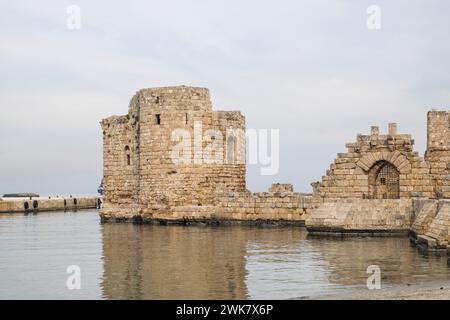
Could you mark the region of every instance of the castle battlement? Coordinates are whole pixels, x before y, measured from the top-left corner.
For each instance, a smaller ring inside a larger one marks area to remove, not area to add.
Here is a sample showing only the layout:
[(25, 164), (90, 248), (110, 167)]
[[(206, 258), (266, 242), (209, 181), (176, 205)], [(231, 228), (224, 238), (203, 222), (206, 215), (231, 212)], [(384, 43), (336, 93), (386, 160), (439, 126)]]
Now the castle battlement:
[(356, 142), (352, 143), (347, 143), (346, 146), (349, 152), (359, 151), (363, 150), (365, 151), (372, 150), (376, 149), (380, 151), (392, 151), (396, 150), (408, 152), (411, 151), (414, 144), (414, 140), (412, 138), (410, 134), (401, 134), (397, 132), (397, 123), (390, 123), (388, 126), (388, 131), (384, 134), (380, 133), (379, 126), (371, 126), (369, 135), (358, 134), (356, 138)]
[(155, 112), (173, 112), (190, 111), (194, 112), (198, 111), (208, 112), (212, 111), (212, 106), (209, 91), (207, 88), (180, 86), (169, 87), (149, 88), (138, 90), (131, 100), (129, 109), (132, 114), (136, 107), (139, 106), (143, 108), (150, 109)]

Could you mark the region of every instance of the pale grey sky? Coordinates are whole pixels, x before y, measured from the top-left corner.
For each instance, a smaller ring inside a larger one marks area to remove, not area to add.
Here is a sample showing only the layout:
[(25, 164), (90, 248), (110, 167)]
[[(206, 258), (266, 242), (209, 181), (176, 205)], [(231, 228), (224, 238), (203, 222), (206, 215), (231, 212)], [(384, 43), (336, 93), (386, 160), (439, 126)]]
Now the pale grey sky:
[[(399, 122), (399, 131), (412, 133), (416, 141), (416, 149), (423, 155), (426, 139), (426, 111), (433, 107), (450, 110), (450, 26), (448, 1), (402, 0), (377, 1), (323, 0), (299, 1), (205, 1), (130, 1), (112, 4), (107, 1), (1, 1), (0, 20), (0, 106), (0, 194), (8, 192), (38, 192), (44, 194), (94, 194), (102, 176), (102, 136), (98, 122), (109, 115), (126, 113), (130, 98), (139, 88), (183, 84), (210, 88), (215, 109), (242, 110), (250, 128), (280, 128), (280, 173), (275, 176), (259, 176), (259, 166), (248, 167), (248, 187), (253, 191), (263, 191), (273, 182), (292, 182), (298, 191), (310, 191), (310, 182), (319, 180), (338, 152), (345, 152), (345, 142), (353, 142), (358, 132), (367, 133), (371, 124), (386, 132), (388, 122)], [(70, 4), (81, 7), (81, 30), (69, 31), (66, 26), (66, 9)], [(367, 7), (374, 4), (381, 8), (381, 30), (370, 30), (366, 27)]]

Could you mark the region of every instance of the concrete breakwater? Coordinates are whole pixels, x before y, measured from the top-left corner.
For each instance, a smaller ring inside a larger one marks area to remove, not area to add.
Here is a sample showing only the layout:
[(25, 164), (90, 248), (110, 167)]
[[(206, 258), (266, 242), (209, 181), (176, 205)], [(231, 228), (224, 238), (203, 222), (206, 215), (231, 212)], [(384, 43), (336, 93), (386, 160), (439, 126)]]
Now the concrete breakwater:
[(57, 211), (83, 209), (91, 209), (100, 208), (102, 202), (100, 198), (96, 197), (31, 197), (25, 198), (19, 197), (21, 198), (0, 198), (0, 213), (21, 212), (46, 211)]

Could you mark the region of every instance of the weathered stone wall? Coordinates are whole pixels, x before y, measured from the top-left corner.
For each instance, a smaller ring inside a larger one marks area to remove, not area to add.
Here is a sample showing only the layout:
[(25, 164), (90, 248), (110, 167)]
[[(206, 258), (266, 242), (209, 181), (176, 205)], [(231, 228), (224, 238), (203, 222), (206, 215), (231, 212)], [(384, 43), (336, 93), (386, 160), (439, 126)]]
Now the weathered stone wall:
[[(202, 138), (209, 129), (217, 130), (222, 133), (222, 145), (227, 147), (227, 139), (226, 132), (228, 128), (241, 129), (245, 135), (245, 118), (238, 112), (212, 112), (208, 89), (186, 88), (181, 89), (166, 89), (146, 90), (144, 96), (148, 98), (141, 102), (140, 158), (140, 204), (145, 206), (144, 213), (150, 213), (155, 209), (159, 210), (164, 209), (170, 210), (172, 206), (191, 204), (200, 206), (213, 204), (218, 193), (225, 191), (245, 191), (245, 161), (240, 164), (226, 162), (228, 159), (225, 151), (217, 163), (208, 163), (203, 151), (206, 147), (206, 143), (191, 141), (192, 155), (190, 164), (173, 164), (172, 153), (175, 144), (171, 139), (173, 130), (180, 129), (189, 131), (192, 139), (195, 135), (195, 125)], [(160, 113), (161, 125), (155, 124), (155, 118)], [(245, 153), (245, 149), (239, 151)]]
[(431, 238), (436, 239), (437, 246), (441, 247), (445, 250), (449, 243), (449, 239), (450, 217), (450, 202), (445, 202), (440, 204), (439, 210), (437, 214), (430, 224), (428, 229), (425, 235)]
[(414, 218), (413, 204), (411, 199), (338, 199), (334, 200), (326, 200), (321, 206), (306, 217), (305, 223), (309, 232), (333, 232), (356, 233), (360, 232), (367, 233), (408, 233)]
[(442, 249), (441, 250), (449, 249), (450, 237), (450, 199), (441, 199), (405, 198), (403, 199), (326, 199), (316, 210), (312, 210), (306, 217), (305, 224), (308, 231), (313, 234), (329, 233), (346, 234), (370, 234), (375, 235), (410, 234), (412, 242), (430, 250)]
[(429, 199), (427, 200), (414, 201), (415, 213), (415, 218), (413, 223), (411, 227), (411, 231), (414, 236), (426, 234), (429, 230), (430, 225), (436, 216), (439, 211), (439, 205), (438, 201)]
[(219, 195), (214, 203), (202, 206), (186, 203), (171, 207), (170, 210), (158, 210), (151, 215), (145, 214), (137, 216), (131, 212), (121, 211), (120, 214), (114, 213), (104, 212), (102, 216), (104, 220), (114, 220), (137, 221), (149, 222), (161, 220), (174, 223), (224, 221), (234, 221), (265, 222), (263, 221), (294, 222), (296, 221), (302, 224), (307, 214), (311, 212), (321, 204), (321, 199), (314, 197), (310, 194), (305, 194), (291, 191), (275, 192), (269, 190), (268, 192), (260, 192), (252, 193), (248, 191), (242, 192), (226, 192)]
[(285, 184), (275, 183), (277, 184), (272, 184), (270, 188), (269, 187), (269, 192), (293, 192), (293, 185), (291, 184)]
[[(407, 230), (413, 222), (410, 213), (422, 213), (413, 227), (413, 232), (426, 233), (431, 226), (432, 221), (436, 220), (433, 230), (438, 230), (439, 222), (433, 214), (433, 205), (424, 204), (420, 210), (408, 200), (450, 197), (449, 169), (450, 157), (450, 113), (433, 111), (428, 114), (428, 140), (426, 161), (413, 150), (414, 141), (409, 134), (398, 134), (396, 123), (390, 123), (387, 134), (380, 134), (378, 127), (372, 127), (369, 135), (358, 134), (356, 142), (346, 144), (347, 152), (339, 154), (320, 182), (313, 183), (313, 195), (294, 192), (291, 184), (273, 184), (266, 193), (251, 193), (246, 189), (245, 148), (245, 118), (239, 111), (213, 111), (208, 89), (182, 86), (144, 89), (137, 92), (130, 101), (128, 115), (110, 117), (102, 121), (104, 149), (104, 207), (101, 212), (104, 219), (147, 220), (282, 220), (299, 221), (304, 219), (306, 213), (314, 213), (315, 223), (326, 227), (330, 222), (345, 229), (359, 230), (365, 226), (370, 230)], [(362, 200), (348, 202), (342, 199)], [(442, 238), (442, 233), (433, 234)]]
[(329, 199), (338, 198), (374, 198), (371, 188), (375, 175), (371, 173), (376, 171), (379, 163), (389, 163), (398, 170), (399, 186), (399, 198), (404, 198), (420, 196), (427, 197), (432, 197), (434, 193), (429, 173), (430, 171), (429, 164), (413, 150), (414, 141), (409, 134), (398, 134), (396, 124), (390, 124), (388, 134), (380, 134), (378, 127), (372, 127), (370, 136), (358, 134), (355, 143), (346, 144), (347, 152), (338, 154), (338, 156), (322, 178), (322, 181), (314, 184), (316, 196)]
[(103, 176), (104, 200), (107, 205), (127, 206), (128, 208), (138, 202), (138, 183), (139, 179), (138, 170), (138, 158), (136, 155), (138, 149), (137, 144), (138, 137), (137, 136), (138, 128), (136, 119), (128, 116), (114, 116), (103, 120), (101, 123), (103, 131), (103, 157), (104, 161), (103, 170)]
[(290, 191), (286, 192), (274, 192), (269, 190), (269, 192), (247, 193), (231, 193), (222, 195), (219, 199), (219, 210), (223, 217), (231, 217), (235, 220), (255, 220), (259, 219), (266, 220), (304, 220), (307, 213), (318, 207), (320, 200), (309, 195)]
[[(429, 111), (428, 116), (427, 149), (424, 160), (413, 149), (414, 142), (410, 135), (397, 133), (397, 124), (389, 124), (388, 134), (380, 134), (378, 127), (372, 127), (370, 135), (357, 135), (357, 142), (347, 144), (347, 152), (338, 154), (337, 158), (320, 182), (313, 182), (314, 196), (323, 199), (324, 203), (316, 210), (312, 211), (305, 221), (308, 230), (315, 232), (325, 232), (355, 233), (404, 232), (409, 231), (414, 242), (429, 249), (442, 249), (449, 248), (450, 234), (450, 201), (442, 198), (450, 198), (450, 111)], [(386, 179), (391, 179), (391, 185), (387, 186)], [(380, 199), (380, 190), (382, 195), (389, 199)], [(381, 180), (381, 172), (385, 169), (383, 175)]]
[(450, 181), (449, 177), (450, 171), (450, 112), (446, 111), (429, 111), (427, 117), (427, 149), (425, 157), (430, 166), (430, 173), (437, 198), (450, 198)]
[[(212, 111), (208, 89), (182, 86), (146, 89), (138, 91), (131, 101), (128, 115), (104, 119), (101, 123), (104, 133), (104, 176), (105, 202), (102, 214), (148, 215), (152, 217), (170, 216), (175, 207), (182, 206), (208, 207), (217, 205), (218, 196), (226, 192), (245, 192), (245, 118), (239, 111)], [(177, 144), (182, 141), (189, 142), (188, 148), (177, 149)], [(174, 150), (179, 157), (174, 162)], [(213, 152), (221, 148), (221, 153)]]
[(421, 246), (431, 250), (438, 249), (447, 249), (450, 241), (450, 200), (446, 199), (429, 199), (425, 200), (414, 200), (415, 208), (415, 219), (411, 229), (411, 240)]

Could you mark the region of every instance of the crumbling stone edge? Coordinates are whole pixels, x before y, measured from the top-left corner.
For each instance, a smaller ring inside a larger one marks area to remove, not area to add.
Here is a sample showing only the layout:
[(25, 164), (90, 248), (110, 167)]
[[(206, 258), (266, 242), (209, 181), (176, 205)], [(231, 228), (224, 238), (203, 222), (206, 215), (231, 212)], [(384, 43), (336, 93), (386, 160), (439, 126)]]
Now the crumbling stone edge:
[(274, 226), (278, 227), (283, 226), (291, 226), (304, 227), (305, 225), (304, 220), (282, 220), (262, 219), (248, 220), (226, 219), (202, 218), (163, 219), (159, 218), (145, 217), (138, 215), (127, 217), (119, 217), (100, 215), (101, 221), (102, 223), (117, 222), (121, 222), (137, 224), (158, 225), (164, 226), (175, 225), (188, 226), (193, 225), (202, 226), (200, 225), (211, 226), (215, 226), (222, 225), (220, 226), (235, 225), (260, 226)]

